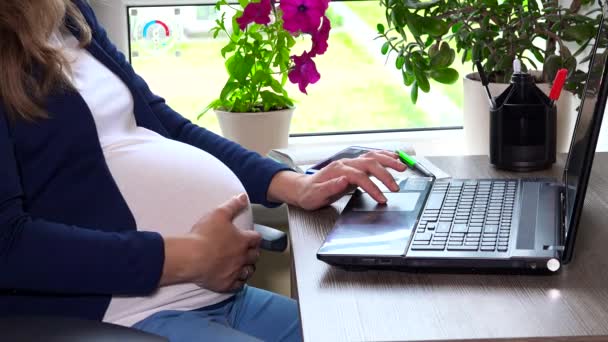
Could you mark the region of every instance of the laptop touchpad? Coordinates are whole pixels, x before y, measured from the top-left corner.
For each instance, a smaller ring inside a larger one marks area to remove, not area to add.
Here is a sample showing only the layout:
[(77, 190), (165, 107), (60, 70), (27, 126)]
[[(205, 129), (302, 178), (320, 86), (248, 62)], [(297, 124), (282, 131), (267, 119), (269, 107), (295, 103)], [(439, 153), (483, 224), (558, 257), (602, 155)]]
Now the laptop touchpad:
[(334, 228), (318, 252), (322, 254), (353, 255), (373, 255), (398, 256), (404, 254), (425, 198), (426, 192), (430, 183), (426, 182), (428, 186), (419, 191), (392, 193), (384, 193), (388, 201), (386, 204), (378, 204), (369, 194), (359, 191), (355, 193), (342, 213)]
[(360, 196), (353, 199), (352, 211), (412, 211), (416, 209), (416, 204), (417, 204), (421, 194), (418, 192), (409, 192), (407, 193), (384, 193), (384, 195), (387, 199), (387, 203), (382, 205), (378, 203), (366, 193), (364, 193)]

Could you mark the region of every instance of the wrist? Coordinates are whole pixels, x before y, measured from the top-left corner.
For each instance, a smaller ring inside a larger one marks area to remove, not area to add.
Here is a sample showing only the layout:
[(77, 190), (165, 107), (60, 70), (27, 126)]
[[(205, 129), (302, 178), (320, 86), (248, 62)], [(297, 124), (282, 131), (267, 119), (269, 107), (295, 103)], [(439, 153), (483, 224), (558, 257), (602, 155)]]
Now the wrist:
[(291, 171), (281, 171), (275, 175), (271, 181), (268, 191), (267, 198), (269, 202), (288, 203), (286, 204), (299, 206), (299, 200), (304, 187), (306, 178), (310, 176), (308, 175), (301, 174)]
[(190, 235), (178, 237), (164, 237), (165, 261), (164, 259), (163, 271), (160, 283), (160, 286), (165, 286), (190, 282), (195, 278), (192, 265), (197, 258), (197, 256), (201, 249), (200, 245), (201, 243), (200, 238)]

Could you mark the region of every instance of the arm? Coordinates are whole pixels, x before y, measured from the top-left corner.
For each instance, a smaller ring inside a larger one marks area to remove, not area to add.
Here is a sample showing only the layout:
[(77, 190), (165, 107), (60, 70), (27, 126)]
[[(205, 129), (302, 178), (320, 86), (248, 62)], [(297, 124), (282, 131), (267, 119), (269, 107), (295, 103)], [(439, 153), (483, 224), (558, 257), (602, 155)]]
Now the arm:
[(239, 145), (194, 124), (173, 110), (166, 104), (164, 99), (152, 93), (145, 81), (136, 73), (125, 57), (108, 38), (105, 31), (98, 22), (92, 9), (80, 1), (80, 8), (87, 19), (93, 31), (93, 36), (95, 40), (115, 62), (119, 64), (131, 79), (139, 92), (133, 96), (142, 96), (168, 132), (172, 139), (197, 147), (211, 154), (220, 160), (232, 170), (243, 184), (252, 202), (270, 206), (274, 204), (267, 201), (267, 193), (271, 180), (277, 172), (290, 169), (284, 165), (279, 164), (256, 153), (247, 150)]
[(102, 232), (51, 222), (38, 218), (31, 217), (24, 209), (23, 193), (13, 144), (11, 140), (5, 115), (0, 106), (0, 289), (80, 294), (109, 294), (142, 295), (148, 294), (156, 289), (160, 281), (164, 260), (164, 250), (163, 241), (159, 234), (144, 232), (114, 233)]

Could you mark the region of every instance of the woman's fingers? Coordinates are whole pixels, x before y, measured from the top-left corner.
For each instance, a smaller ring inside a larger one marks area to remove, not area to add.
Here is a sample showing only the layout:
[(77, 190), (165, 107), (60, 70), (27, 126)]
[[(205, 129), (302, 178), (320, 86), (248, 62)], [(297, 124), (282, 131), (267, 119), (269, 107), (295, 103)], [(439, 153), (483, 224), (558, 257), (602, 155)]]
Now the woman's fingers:
[(256, 270), (255, 265), (251, 264), (243, 266), (243, 267), (237, 279), (237, 281), (241, 281), (245, 282), (254, 274), (255, 270)]
[[(345, 163), (342, 168), (343, 174), (351, 185), (355, 185), (362, 188), (366, 192), (375, 200), (379, 203), (386, 203), (387, 199), (379, 188), (369, 177), (368, 173), (362, 170), (357, 167), (350, 166)], [(383, 171), (387, 172), (386, 170)]]
[(371, 158), (377, 160), (382, 166), (391, 168), (397, 171), (402, 172), (406, 170), (407, 166), (401, 161), (396, 153), (384, 150), (379, 150), (381, 151), (376, 151), (368, 153), (362, 156), (365, 158)]
[(304, 209), (316, 209), (332, 203), (347, 193), (350, 189), (350, 185), (346, 176), (342, 176), (320, 183), (315, 184), (310, 187), (305, 200), (303, 201), (305, 205)]
[(246, 265), (255, 265), (259, 259), (260, 255), (260, 250), (257, 248), (252, 248), (248, 250), (245, 262)]
[(356, 158), (358, 159), (353, 159), (347, 162), (347, 166), (348, 165), (361, 171), (365, 173), (367, 178), (369, 179), (369, 175), (376, 177), (378, 179), (392, 191), (398, 191), (399, 187), (394, 178), (386, 168), (375, 159), (371, 158)]

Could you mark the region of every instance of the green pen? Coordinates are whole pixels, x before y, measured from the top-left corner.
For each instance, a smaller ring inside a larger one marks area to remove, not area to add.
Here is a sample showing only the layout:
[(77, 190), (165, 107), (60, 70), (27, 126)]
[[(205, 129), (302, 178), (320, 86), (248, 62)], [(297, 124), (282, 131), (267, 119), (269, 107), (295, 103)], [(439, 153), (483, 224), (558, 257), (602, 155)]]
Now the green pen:
[(404, 152), (399, 150), (394, 151), (398, 154), (400, 160), (409, 167), (419, 172), (425, 176), (428, 177), (435, 178), (435, 177), (431, 172), (418, 162), (411, 156), (410, 156)]

